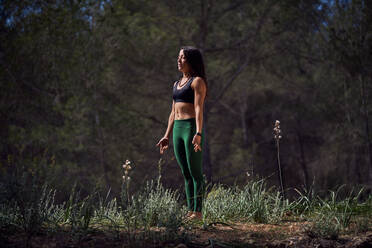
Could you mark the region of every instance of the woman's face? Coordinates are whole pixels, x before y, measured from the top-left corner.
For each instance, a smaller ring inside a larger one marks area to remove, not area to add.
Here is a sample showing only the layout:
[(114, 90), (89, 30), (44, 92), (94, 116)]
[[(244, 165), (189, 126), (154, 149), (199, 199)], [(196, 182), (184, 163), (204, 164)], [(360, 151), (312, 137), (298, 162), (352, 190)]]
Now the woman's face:
[(186, 58), (184, 54), (184, 51), (182, 50), (180, 50), (177, 62), (178, 66), (178, 70), (184, 73), (187, 73), (191, 71), (191, 70), (190, 66), (186, 60)]

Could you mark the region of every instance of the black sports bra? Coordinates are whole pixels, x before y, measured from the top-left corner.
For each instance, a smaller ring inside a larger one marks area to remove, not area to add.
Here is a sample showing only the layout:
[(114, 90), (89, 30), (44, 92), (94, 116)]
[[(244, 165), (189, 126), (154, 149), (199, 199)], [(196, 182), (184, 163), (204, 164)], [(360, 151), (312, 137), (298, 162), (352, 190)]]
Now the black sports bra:
[(194, 77), (191, 77), (185, 85), (180, 89), (177, 88), (179, 84), (180, 80), (178, 80), (175, 84), (173, 88), (173, 100), (176, 102), (185, 102), (194, 104), (194, 91), (191, 86), (191, 85), (193, 81)]

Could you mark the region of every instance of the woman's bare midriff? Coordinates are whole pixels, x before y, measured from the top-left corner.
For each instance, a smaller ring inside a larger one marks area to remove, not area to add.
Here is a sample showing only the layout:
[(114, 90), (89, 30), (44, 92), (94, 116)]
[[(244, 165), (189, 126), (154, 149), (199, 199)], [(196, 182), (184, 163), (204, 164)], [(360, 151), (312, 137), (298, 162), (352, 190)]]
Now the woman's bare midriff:
[(195, 111), (194, 104), (190, 103), (182, 102), (176, 102), (175, 105), (175, 120), (181, 120), (186, 119), (195, 118)]

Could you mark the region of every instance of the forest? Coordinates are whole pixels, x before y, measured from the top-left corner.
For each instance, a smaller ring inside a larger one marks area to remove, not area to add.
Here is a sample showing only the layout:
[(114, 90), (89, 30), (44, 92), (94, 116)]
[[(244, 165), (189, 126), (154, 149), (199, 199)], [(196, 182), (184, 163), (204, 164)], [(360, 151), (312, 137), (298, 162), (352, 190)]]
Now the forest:
[[(182, 215), (184, 198), (183, 178), (172, 149), (161, 155), (156, 144), (165, 132), (172, 103), (172, 86), (182, 75), (177, 69), (177, 58), (181, 47), (187, 45), (199, 48), (203, 53), (209, 92), (204, 106), (203, 143), (203, 172), (212, 197), (207, 199), (228, 203), (227, 195), (258, 190), (270, 192), (286, 206), (281, 214), (271, 212), (266, 217), (232, 212), (221, 214), (222, 209), (205, 208), (203, 225), (243, 217), (265, 223), (280, 219), (289, 211), (294, 214), (293, 204), (307, 199), (306, 212), (314, 208), (311, 193), (322, 199), (340, 200), (350, 208), (351, 201), (363, 218), (362, 226), (371, 224), (372, 180), (372, 1), (362, 0), (138, 0), (22, 0), (0, 0), (0, 229), (23, 230), (27, 245), (37, 247), (32, 239), (37, 227), (44, 228), (45, 223), (31, 218), (37, 199), (61, 222), (60, 216), (71, 230), (87, 230), (93, 227), (85, 215), (99, 217), (93, 208), (84, 208), (84, 203), (94, 205), (100, 199), (101, 209), (110, 209), (113, 213), (130, 205), (142, 213), (140, 199), (155, 200), (144, 193), (151, 192), (170, 201), (169, 214)], [(147, 216), (139, 226), (169, 225), (168, 220)], [(84, 218), (79, 222), (72, 221), (73, 206), (77, 206)], [(274, 124), (280, 120), (281, 138), (275, 139)], [(126, 221), (130, 241), (136, 224)], [(0, 242), (8, 242), (15, 231), (10, 234), (0, 234)], [(170, 225), (178, 230), (182, 222), (178, 217)], [(127, 212), (116, 221), (139, 215)], [(24, 220), (18, 223), (15, 214), (18, 210)], [(120, 233), (119, 223), (109, 230)], [(131, 165), (131, 171), (122, 170), (126, 163)], [(145, 228), (145, 235), (151, 231)]]

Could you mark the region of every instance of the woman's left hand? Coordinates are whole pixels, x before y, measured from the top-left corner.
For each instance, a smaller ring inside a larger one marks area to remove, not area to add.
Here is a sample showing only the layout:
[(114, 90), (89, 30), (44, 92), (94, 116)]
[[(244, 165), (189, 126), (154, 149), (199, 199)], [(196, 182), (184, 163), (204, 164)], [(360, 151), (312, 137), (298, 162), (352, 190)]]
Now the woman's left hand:
[(201, 144), (201, 136), (195, 134), (193, 138), (192, 143), (194, 146), (194, 151), (196, 152), (198, 151), (202, 151)]

